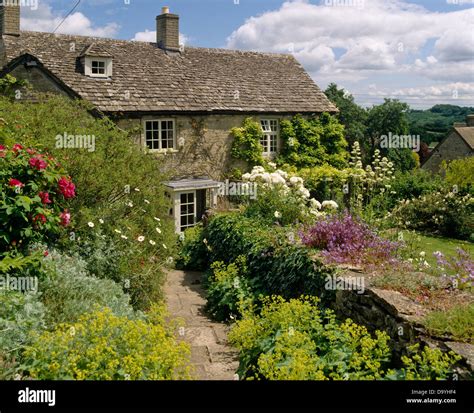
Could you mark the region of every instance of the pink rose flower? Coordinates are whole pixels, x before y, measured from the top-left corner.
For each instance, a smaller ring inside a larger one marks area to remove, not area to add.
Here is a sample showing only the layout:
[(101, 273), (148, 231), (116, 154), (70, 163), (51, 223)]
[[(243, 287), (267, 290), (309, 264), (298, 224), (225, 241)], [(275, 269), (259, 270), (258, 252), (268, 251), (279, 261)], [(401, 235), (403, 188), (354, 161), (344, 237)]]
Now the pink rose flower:
[(71, 216), (71, 215), (68, 210), (66, 210), (59, 215), (61, 222), (60, 220), (60, 225), (64, 226), (65, 227), (69, 225), (70, 224)]
[(43, 224), (46, 223), (47, 219), (46, 218), (43, 214), (38, 214), (34, 217), (33, 222), (35, 223), (39, 222)]
[(43, 204), (51, 204), (52, 202), (49, 197), (49, 193), (47, 192), (39, 192), (39, 197), (40, 197)]
[(20, 181), (16, 179), (12, 178), (9, 181), (9, 186), (12, 187), (24, 187), (24, 184)]
[(75, 186), (72, 182), (67, 179), (63, 177), (58, 181), (59, 190), (66, 199), (74, 198), (75, 196)]
[(24, 148), (23, 147), (23, 146), (19, 144), (15, 144), (12, 149), (15, 153), (16, 153)]
[(48, 164), (47, 163), (47, 162), (43, 160), (38, 157), (34, 157), (29, 160), (29, 165), (33, 168), (38, 169), (36, 170), (40, 171), (46, 168)]

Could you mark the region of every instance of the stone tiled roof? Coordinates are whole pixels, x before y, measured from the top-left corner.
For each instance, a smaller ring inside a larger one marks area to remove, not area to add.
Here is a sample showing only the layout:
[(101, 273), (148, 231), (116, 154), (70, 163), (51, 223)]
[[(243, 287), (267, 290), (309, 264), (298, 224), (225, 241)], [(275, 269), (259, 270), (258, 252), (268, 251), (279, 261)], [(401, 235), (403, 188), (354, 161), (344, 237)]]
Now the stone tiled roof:
[[(221, 111), (293, 113), (300, 112), (336, 112), (337, 108), (330, 102), (293, 56), (287, 55), (188, 47), (182, 53), (168, 53), (151, 43), (32, 32), (22, 32), (19, 37), (4, 36), (8, 62), (26, 53), (36, 57), (44, 67), (82, 98), (90, 101), (105, 112), (126, 111)], [(89, 48), (89, 53), (106, 53), (113, 56), (113, 75), (111, 79), (90, 78), (83, 75), (78, 58)]]
[(456, 132), (460, 135), (469, 147), (473, 150), (474, 150), (474, 127), (470, 126), (472, 127), (456, 127), (454, 128)]

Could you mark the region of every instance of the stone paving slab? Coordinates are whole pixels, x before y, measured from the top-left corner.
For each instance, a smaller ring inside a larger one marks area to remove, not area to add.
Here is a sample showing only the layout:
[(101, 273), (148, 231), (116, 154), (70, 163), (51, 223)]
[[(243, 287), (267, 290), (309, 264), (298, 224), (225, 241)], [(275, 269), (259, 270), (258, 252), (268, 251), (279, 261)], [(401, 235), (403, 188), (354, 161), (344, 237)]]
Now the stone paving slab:
[(167, 301), (168, 310), (173, 318), (181, 318), (185, 324), (178, 334), (179, 338), (189, 343), (191, 347), (191, 362), (194, 368), (195, 378), (201, 380), (235, 380), (238, 366), (238, 352), (228, 344), (227, 337), (228, 326), (213, 321), (205, 314), (204, 309), (206, 303), (205, 292), (200, 283), (202, 273), (189, 271), (169, 270), (167, 274), (167, 280), (165, 284), (165, 293)]

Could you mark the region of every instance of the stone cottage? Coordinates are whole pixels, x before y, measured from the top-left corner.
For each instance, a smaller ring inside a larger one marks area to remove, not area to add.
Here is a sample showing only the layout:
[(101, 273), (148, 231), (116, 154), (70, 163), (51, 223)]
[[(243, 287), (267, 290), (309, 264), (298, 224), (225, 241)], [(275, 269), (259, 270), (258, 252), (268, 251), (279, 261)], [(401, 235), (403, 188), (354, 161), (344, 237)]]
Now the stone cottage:
[(442, 172), (441, 165), (442, 167), (443, 162), (448, 162), (457, 159), (474, 156), (474, 114), (472, 114), (467, 116), (465, 123), (455, 123), (450, 133), (431, 151), (429, 156), (423, 164), (421, 168), (436, 173)]
[(4, 5), (0, 7), (0, 76), (10, 74), (20, 79), (27, 79), (36, 91), (57, 93), (90, 101), (100, 112), (116, 121), (121, 128), (137, 130), (136, 142), (163, 159), (164, 168), (171, 172), (174, 181), (166, 183), (174, 203), (172, 211), (178, 233), (199, 220), (207, 205), (216, 203), (216, 184), (232, 166), (230, 151), (232, 141), (230, 129), (241, 125), (245, 118), (251, 116), (260, 120), (265, 138), (261, 141), (266, 156), (273, 157), (280, 149), (279, 120), (299, 113), (309, 117), (325, 112), (334, 113), (338, 111), (293, 56), (289, 55), (191, 47), (184, 47), (179, 44), (179, 15), (171, 14), (166, 6), (156, 19), (157, 39), (153, 43), (20, 31), (20, 6)]

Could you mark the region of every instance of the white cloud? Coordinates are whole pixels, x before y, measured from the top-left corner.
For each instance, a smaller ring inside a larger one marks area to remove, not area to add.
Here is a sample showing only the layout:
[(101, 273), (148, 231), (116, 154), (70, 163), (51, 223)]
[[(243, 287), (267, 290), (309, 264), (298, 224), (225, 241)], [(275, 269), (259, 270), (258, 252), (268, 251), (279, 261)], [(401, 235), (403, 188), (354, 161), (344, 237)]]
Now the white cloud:
[[(63, 22), (57, 31), (57, 33), (82, 35), (100, 37), (113, 37), (118, 33), (119, 25), (115, 23), (110, 23), (103, 26), (94, 26), (92, 21), (81, 12), (74, 12)], [(47, 32), (53, 32), (65, 17), (54, 13), (51, 5), (45, 2), (40, 2), (38, 9), (34, 10), (26, 8), (22, 8), (21, 25), (21, 30)]]
[[(133, 41), (152, 42), (156, 42), (156, 31), (151, 31), (147, 29), (143, 32), (137, 32), (133, 38), (132, 39)], [(180, 33), (179, 36), (179, 40), (180, 44), (185, 45), (189, 43), (190, 39), (189, 37), (182, 33)]]
[(305, 0), (288, 0), (278, 9), (250, 18), (227, 38), (228, 48), (293, 53), (318, 82), (341, 82), (352, 83), (369, 80), (377, 76), (379, 84), (382, 77), (388, 86), (400, 79), (413, 79), (450, 84), (457, 82), (470, 83), (474, 81), (474, 68), (473, 9), (460, 10), (455, 8), (449, 12), (434, 12), (402, 0), (323, 0), (318, 6)]

